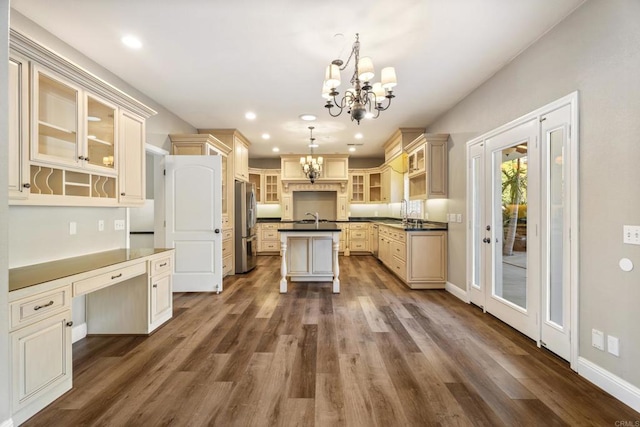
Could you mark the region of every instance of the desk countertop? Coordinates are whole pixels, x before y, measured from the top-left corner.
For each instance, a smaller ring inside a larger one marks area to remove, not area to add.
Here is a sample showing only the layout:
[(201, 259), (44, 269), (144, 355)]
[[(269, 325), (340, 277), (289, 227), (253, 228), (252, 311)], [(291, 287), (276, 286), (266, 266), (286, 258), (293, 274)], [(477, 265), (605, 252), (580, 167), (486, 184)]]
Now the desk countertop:
[(47, 282), (117, 264), (172, 250), (174, 250), (169, 248), (143, 248), (139, 249), (120, 249), (102, 252), (43, 263), (14, 268), (9, 270), (9, 292), (14, 291)]

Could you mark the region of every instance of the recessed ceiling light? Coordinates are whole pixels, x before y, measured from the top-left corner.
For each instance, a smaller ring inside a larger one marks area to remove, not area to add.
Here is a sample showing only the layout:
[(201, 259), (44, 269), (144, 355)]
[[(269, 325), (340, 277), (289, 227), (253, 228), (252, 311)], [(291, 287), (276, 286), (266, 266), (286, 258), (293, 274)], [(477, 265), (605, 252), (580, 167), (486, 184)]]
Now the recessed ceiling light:
[(87, 119), (88, 121), (93, 122), (97, 122), (101, 121), (101, 118), (94, 116), (88, 116)]
[(278, 152), (280, 151), (278, 147), (273, 147), (272, 150), (274, 152)]
[(315, 115), (311, 114), (303, 114), (299, 116), (300, 119), (306, 121), (315, 121), (317, 117)]
[(375, 116), (374, 115), (372, 112), (367, 112), (365, 115), (365, 118), (370, 119), (371, 119)]
[(142, 43), (138, 37), (131, 35), (124, 35), (121, 40), (123, 44), (124, 44), (128, 47), (134, 49), (139, 49), (142, 47)]
[(354, 147), (349, 147), (348, 151), (351, 152), (355, 152), (356, 150), (356, 148)]
[(257, 118), (256, 114), (253, 112), (250, 111), (245, 114), (245, 118), (249, 120), (253, 120)]
[(354, 135), (355, 139), (362, 139), (363, 137), (362, 133), (358, 133)]
[(266, 140), (270, 139), (270, 135), (267, 133), (263, 133), (262, 136), (262, 138)]

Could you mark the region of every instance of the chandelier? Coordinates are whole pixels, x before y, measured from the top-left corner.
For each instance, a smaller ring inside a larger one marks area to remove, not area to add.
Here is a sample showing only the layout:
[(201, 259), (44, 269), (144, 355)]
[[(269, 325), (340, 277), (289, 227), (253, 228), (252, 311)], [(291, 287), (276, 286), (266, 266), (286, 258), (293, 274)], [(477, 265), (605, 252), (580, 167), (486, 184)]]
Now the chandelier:
[(301, 157), (300, 160), (301, 167), (305, 175), (310, 181), (313, 184), (317, 178), (321, 176), (323, 160), (324, 159), (320, 156), (316, 158), (313, 157), (313, 148), (317, 148), (319, 146), (315, 143), (315, 139), (313, 136), (313, 126), (309, 126), (310, 134), (310, 141), (309, 146), (310, 150), (310, 154), (305, 157)]
[[(381, 112), (389, 108), (391, 100), (394, 96), (392, 90), (397, 84), (395, 69), (391, 67), (383, 68), (381, 72), (381, 82), (370, 84), (375, 74), (372, 60), (368, 57), (360, 57), (360, 49), (359, 34), (356, 34), (356, 39), (346, 63), (339, 59), (333, 60), (326, 69), (323, 90), (323, 97), (328, 100), (325, 106), (332, 117), (338, 117), (346, 108), (352, 119), (359, 123), (364, 118), (377, 118)], [(340, 84), (340, 72), (348, 66), (353, 57), (355, 70), (350, 80), (352, 87), (347, 88), (342, 97), (338, 99), (339, 92), (336, 90)]]

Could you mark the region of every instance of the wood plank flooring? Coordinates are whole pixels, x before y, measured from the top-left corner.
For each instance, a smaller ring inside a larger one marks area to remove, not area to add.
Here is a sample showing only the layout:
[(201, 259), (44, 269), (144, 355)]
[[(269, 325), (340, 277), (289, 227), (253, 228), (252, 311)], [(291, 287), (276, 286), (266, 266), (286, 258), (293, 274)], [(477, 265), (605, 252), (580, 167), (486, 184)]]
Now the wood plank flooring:
[(496, 319), (442, 291), (410, 291), (371, 256), (341, 257), (341, 295), (332, 295), (330, 283), (290, 283), (289, 294), (279, 294), (279, 257), (260, 257), (258, 267), (250, 273), (225, 279), (223, 294), (174, 294), (174, 318), (150, 337), (90, 337), (74, 344), (74, 388), (27, 422), (26, 426), (208, 426), (490, 426), (615, 425), (615, 421), (640, 420), (639, 414), (578, 376), (563, 362)]

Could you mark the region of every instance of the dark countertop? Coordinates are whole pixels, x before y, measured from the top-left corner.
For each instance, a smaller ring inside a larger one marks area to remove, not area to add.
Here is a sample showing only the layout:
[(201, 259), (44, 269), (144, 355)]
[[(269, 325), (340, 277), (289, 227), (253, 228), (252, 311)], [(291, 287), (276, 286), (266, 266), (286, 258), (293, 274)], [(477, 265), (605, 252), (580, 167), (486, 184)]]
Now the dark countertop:
[(293, 228), (285, 228), (277, 230), (283, 232), (324, 232), (328, 231), (333, 232), (341, 232), (341, 229), (337, 227), (336, 222), (321, 222), (317, 224), (313, 223), (293, 223)]
[(160, 253), (171, 250), (173, 248), (143, 248), (139, 249), (120, 249), (102, 252), (43, 263), (14, 268), (9, 270), (9, 292), (14, 291), (35, 285), (71, 276), (93, 270)]
[[(448, 227), (447, 223), (431, 221), (421, 221), (417, 226), (412, 224), (410, 220), (409, 224), (403, 225), (401, 220), (394, 218), (372, 217), (352, 217), (348, 220), (336, 220), (329, 221), (325, 220), (321, 220), (320, 224), (335, 223), (366, 222), (381, 224), (404, 230), (409, 232), (414, 231), (447, 231)], [(304, 224), (299, 221), (284, 221), (279, 218), (258, 218), (257, 223), (290, 223), (303, 225), (312, 224), (313, 226), (313, 220), (304, 220)]]

